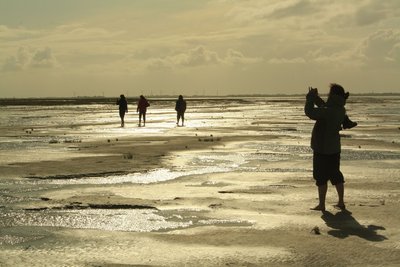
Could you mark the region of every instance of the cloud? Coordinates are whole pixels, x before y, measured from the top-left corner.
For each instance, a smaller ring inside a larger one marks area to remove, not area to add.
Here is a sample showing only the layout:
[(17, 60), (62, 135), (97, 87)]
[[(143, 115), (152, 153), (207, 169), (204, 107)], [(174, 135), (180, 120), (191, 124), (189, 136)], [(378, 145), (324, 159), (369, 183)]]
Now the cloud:
[(28, 65), (30, 61), (31, 57), (31, 55), (29, 51), (25, 48), (24, 47), (20, 47), (17, 52), (16, 56), (11, 56), (5, 60), (5, 62), (3, 65), (3, 71), (17, 71), (25, 69)]
[(257, 58), (246, 57), (242, 52), (234, 50), (235, 49), (228, 49), (227, 54), (226, 52), (226, 57), (224, 58), (224, 62), (231, 65), (242, 64), (249, 64), (256, 63), (262, 61), (262, 58), (256, 57)]
[(74, 41), (100, 40), (106, 39), (110, 39), (114, 38), (118, 35), (123, 33), (123, 31), (110, 31), (106, 29), (99, 27), (90, 27), (83, 24), (70, 24), (66, 25), (60, 25), (52, 32), (50, 37), (55, 40), (68, 40), (69, 42)]
[(57, 62), (53, 54), (51, 49), (47, 47), (41, 50), (35, 51), (31, 59), (30, 66), (34, 68), (52, 68), (56, 66)]
[(288, 2), (287, 6), (279, 7), (274, 10), (273, 11), (270, 16), (270, 17), (277, 18), (281, 18), (297, 16), (302, 16), (310, 14), (313, 14), (317, 9), (316, 10), (316, 5), (312, 5), (309, 0), (299, 0), (301, 1), (296, 1)]
[(261, 60), (260, 58), (252, 58), (244, 56), (241, 52), (232, 49), (228, 49), (226, 53), (225, 57), (222, 57), (216, 52), (208, 49), (203, 46), (198, 46), (188, 50), (174, 55), (168, 56), (164, 58), (152, 58), (147, 61), (147, 67), (151, 69), (161, 69), (191, 67), (195, 67), (215, 65), (224, 65), (247, 64), (251, 64), (257, 62)]
[(342, 65), (363, 67), (367, 66), (372, 69), (391, 66), (396, 68), (400, 66), (400, 30), (390, 29), (383, 30), (379, 30), (371, 34), (353, 46), (349, 45), (341, 50), (330, 52), (325, 51), (323, 53), (321, 49), (309, 52), (306, 56), (309, 60), (317, 63), (326, 64)]
[(253, 0), (249, 1), (238, 1), (234, 3), (234, 5), (226, 15), (228, 17), (239, 23), (259, 24), (260, 23), (269, 23), (274, 20), (290, 19), (294, 18), (303, 17), (308, 20), (310, 15), (314, 15), (322, 12), (325, 5), (312, 3), (310, 0), (297, 0), (275, 1)]
[(398, 65), (400, 61), (400, 43), (396, 43), (390, 51), (389, 50), (388, 57), (386, 59), (390, 61), (396, 62)]
[(7, 35), (9, 31), (8, 27), (7, 27), (4, 25), (0, 25), (0, 38), (4, 38), (6, 35), (7, 37)]
[(14, 28), (7, 27), (6, 25), (0, 25), (0, 40), (12, 41), (16, 40), (27, 39), (32, 38), (39, 35), (39, 31), (29, 30), (22, 27)]
[(358, 48), (358, 52), (360, 57), (364, 58), (365, 62), (368, 63), (380, 64), (387, 63), (396, 63), (398, 66), (400, 62), (399, 54), (400, 42), (400, 30), (387, 29), (377, 31), (366, 38), (361, 44)]
[(206, 65), (211, 65), (220, 63), (223, 60), (221, 60), (216, 52), (209, 50), (202, 46), (198, 46), (198, 47), (191, 49), (185, 53), (180, 54), (173, 57), (172, 58), (173, 63), (176, 65), (191, 67)]
[(166, 59), (156, 58), (152, 58), (148, 60), (147, 59), (146, 66), (149, 70), (165, 70), (170, 69), (172, 68), (172, 64)]
[(396, 0), (389, 0), (383, 1), (377, 0), (373, 0), (368, 2), (365, 6), (360, 7), (354, 14), (355, 21), (358, 26), (365, 26), (379, 22), (389, 18), (394, 18), (400, 15), (399, 8), (400, 10), (400, 2)]
[(20, 47), (15, 55), (8, 57), (5, 61), (2, 68), (3, 71), (20, 71), (28, 69), (39, 68), (53, 68), (57, 66), (57, 61), (52, 52), (51, 48), (46, 47), (42, 49), (36, 50), (32, 50), (25, 47)]
[(372, 24), (380, 21), (386, 18), (387, 14), (383, 11), (364, 7), (356, 12), (354, 16), (356, 24), (356, 25), (360, 26), (364, 26)]
[(165, 57), (166, 58), (152, 58), (147, 61), (147, 67), (151, 69), (165, 69), (177, 67), (193, 67), (210, 65), (217, 64), (222, 61), (216, 52), (209, 50), (202, 46), (199, 46), (181, 53)]
[(269, 63), (274, 64), (301, 64), (306, 63), (306, 60), (304, 58), (300, 57), (297, 57), (293, 58), (273, 58), (268, 61)]

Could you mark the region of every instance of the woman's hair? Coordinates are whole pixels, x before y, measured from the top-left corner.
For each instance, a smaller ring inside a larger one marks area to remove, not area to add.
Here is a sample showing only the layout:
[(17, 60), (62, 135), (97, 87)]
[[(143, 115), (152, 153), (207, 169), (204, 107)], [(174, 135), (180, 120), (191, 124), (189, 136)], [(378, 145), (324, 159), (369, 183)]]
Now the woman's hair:
[(329, 95), (336, 95), (341, 96), (345, 98), (346, 98), (346, 94), (344, 88), (340, 85), (335, 83), (331, 83), (333, 84), (330, 84), (330, 90)]

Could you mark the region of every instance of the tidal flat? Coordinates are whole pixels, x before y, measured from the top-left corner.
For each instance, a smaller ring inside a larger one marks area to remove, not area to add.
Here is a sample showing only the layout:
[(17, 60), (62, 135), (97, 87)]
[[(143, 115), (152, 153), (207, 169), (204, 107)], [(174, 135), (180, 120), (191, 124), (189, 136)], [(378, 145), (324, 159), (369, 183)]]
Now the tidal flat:
[(184, 127), (177, 127), (173, 99), (151, 99), (145, 127), (138, 127), (135, 103), (128, 98), (129, 111), (125, 120), (125, 127), (121, 127), (117, 107), (114, 100), (47, 101), (9, 100), (0, 105), (0, 266), (367, 266), (396, 266), (400, 261), (399, 205), (400, 201), (400, 96), (351, 96), (346, 106), (349, 117), (358, 123), (357, 127), (342, 131), (342, 155), (341, 168), (346, 180), (345, 189), (346, 211), (335, 210), (336, 193), (330, 185), (327, 198), (327, 211), (323, 213), (309, 210), (317, 203), (317, 191), (312, 178), (312, 151), (309, 145), (313, 122), (303, 114), (304, 96), (271, 97), (189, 98)]

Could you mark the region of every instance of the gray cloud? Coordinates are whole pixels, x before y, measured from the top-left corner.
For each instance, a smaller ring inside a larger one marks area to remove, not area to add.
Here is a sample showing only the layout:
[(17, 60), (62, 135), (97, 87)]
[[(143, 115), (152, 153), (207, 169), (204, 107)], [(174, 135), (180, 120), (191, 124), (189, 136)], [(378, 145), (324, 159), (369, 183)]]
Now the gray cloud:
[(365, 39), (361, 44), (358, 49), (359, 55), (364, 58), (367, 63), (381, 64), (386, 63), (394, 63), (399, 65), (400, 61), (399, 55), (400, 43), (400, 30), (387, 29), (385, 30), (380, 30), (372, 34)]
[(172, 68), (172, 65), (168, 60), (159, 58), (152, 58), (148, 60), (147, 59), (146, 67), (150, 70), (167, 70)]
[(85, 41), (108, 40), (114, 38), (118, 35), (122, 34), (124, 31), (112, 31), (105, 29), (101, 27), (92, 27), (82, 24), (71, 24), (67, 25), (62, 25), (57, 27), (54, 31), (50, 37), (54, 40), (68, 40), (69, 42), (74, 41)]
[(396, 17), (400, 15), (399, 8), (400, 10), (400, 2), (396, 0), (388, 0), (384, 1), (378, 0), (373, 0), (368, 2), (365, 6), (360, 7), (355, 13), (354, 17), (355, 19), (356, 25), (361, 26), (366, 26), (372, 24), (377, 23), (386, 19)]
[(289, 4), (289, 5), (284, 7), (278, 8), (271, 13), (270, 17), (275, 18), (282, 18), (296, 16), (302, 16), (310, 14), (313, 14), (317, 9), (315, 3), (314, 5), (309, 2), (311, 1), (305, 0), (299, 0), (301, 1), (297, 1), (290, 3)]
[(40, 32), (39, 31), (29, 30), (25, 28), (22, 27), (14, 28), (7, 27), (6, 25), (0, 25), (0, 40), (9, 41), (23, 40), (35, 37), (40, 36)]
[[(397, 28), (400, 22), (400, 0), (361, 0), (357, 1), (339, 0), (214, 0), (210, 1), (196, 1), (195, 5), (186, 8), (171, 6), (166, 10), (149, 4), (140, 4), (134, 8), (115, 9), (111, 3), (108, 9), (62, 20), (52, 20), (64, 14), (48, 14), (44, 9), (37, 18), (50, 23), (31, 24), (21, 20), (21, 16), (12, 16), (14, 23), (0, 25), (0, 71), (8, 71), (7, 75), (2, 75), (2, 86), (12, 87), (21, 84), (26, 88), (36, 80), (49, 78), (46, 71), (58, 66), (58, 60), (62, 60), (63, 68), (52, 70), (60, 80), (68, 80), (75, 75), (83, 82), (90, 84), (94, 77), (119, 83), (123, 86), (131, 82), (132, 75), (142, 80), (143, 84), (150, 83), (155, 86), (165, 87), (165, 76), (173, 83), (174, 74), (185, 74), (187, 87), (201, 83), (205, 87), (215, 87), (215, 82), (210, 77), (226, 77), (218, 83), (228, 91), (230, 87), (246, 86), (249, 80), (262, 91), (265, 87), (266, 71), (270, 72), (268, 85), (291, 90), (298, 90), (294, 80), (287, 79), (287, 74), (296, 70), (300, 83), (308, 77), (316, 78), (313, 70), (319, 70), (318, 79), (345, 76), (359, 84), (361, 89), (380, 79), (398, 87), (398, 77), (393, 74), (399, 71), (400, 47)], [(382, 74), (378, 76), (364, 75), (365, 79), (357, 79), (353, 73), (368, 72)], [(69, 86), (59, 84), (65, 91)], [(33, 69), (43, 70), (29, 73)], [(6, 85), (4, 78), (10, 79)], [(52, 48), (42, 48), (47, 45)]]
[(241, 52), (237, 51), (233, 49), (228, 49), (228, 50), (224, 59), (224, 62), (231, 65), (242, 64), (250, 64), (262, 61), (262, 58), (253, 58), (247, 57)]
[(25, 48), (24, 47), (20, 47), (17, 52), (16, 55), (8, 57), (3, 65), (3, 71), (17, 71), (25, 69), (28, 65), (30, 61), (31, 57), (31, 55), (29, 51)]
[(209, 50), (208, 50), (202, 46), (199, 46), (195, 48), (188, 51), (187, 53), (178, 55), (174, 57), (173, 58), (174, 63), (178, 65), (186, 66), (190, 67), (195, 66), (208, 65), (217, 64), (222, 61), (221, 60), (216, 52)]
[(163, 58), (153, 58), (149, 59), (147, 63), (147, 67), (151, 69), (162, 69), (178, 67), (192, 67), (208, 65), (217, 64), (222, 61), (221, 60), (216, 52), (209, 50), (202, 46), (199, 46), (184, 52)]
[(31, 50), (24, 47), (20, 47), (15, 55), (8, 57), (5, 61), (2, 68), (3, 71), (19, 71), (32, 68), (53, 68), (57, 66), (57, 61), (53, 55), (51, 48), (45, 48), (37, 50)]
[(170, 56), (163, 58), (152, 58), (147, 61), (147, 67), (151, 69), (165, 69), (177, 67), (194, 67), (211, 65), (226, 64), (232, 65), (237, 64), (249, 64), (257, 62), (262, 59), (256, 58), (250, 58), (245, 56), (240, 52), (232, 49), (228, 49), (226, 53), (225, 57), (219, 56), (217, 52), (208, 49), (203, 46), (199, 46), (188, 50), (181, 53)]
[(57, 64), (57, 62), (53, 54), (51, 49), (47, 47), (41, 50), (35, 51), (35, 52), (32, 57), (30, 65), (32, 66), (30, 67), (47, 68), (52, 68), (56, 66)]
[(301, 64), (306, 63), (306, 60), (304, 58), (300, 57), (295, 57), (297, 58), (273, 58), (268, 61), (269, 63), (274, 64)]
[(278, 20), (280, 21), (286, 19), (290, 20), (293, 18), (303, 17), (307, 19), (312, 18), (315, 23), (315, 15), (317, 15), (324, 12), (325, 3), (320, 2), (314, 3), (308, 0), (297, 0), (275, 1), (253, 0), (248, 1), (241, 1), (236, 2), (234, 7), (225, 15), (230, 18), (232, 18), (235, 22), (252, 24), (265, 23), (265, 19), (269, 23), (273, 20)]

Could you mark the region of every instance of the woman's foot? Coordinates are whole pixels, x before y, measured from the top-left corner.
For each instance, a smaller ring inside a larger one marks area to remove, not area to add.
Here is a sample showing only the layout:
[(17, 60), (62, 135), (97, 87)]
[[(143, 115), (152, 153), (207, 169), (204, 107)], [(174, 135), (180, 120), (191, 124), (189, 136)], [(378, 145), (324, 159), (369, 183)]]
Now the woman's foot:
[(346, 207), (344, 203), (339, 203), (335, 205), (334, 204), (334, 208), (340, 210), (346, 210)]
[(321, 211), (325, 211), (325, 206), (321, 205), (317, 205), (316, 207), (312, 208), (310, 208), (310, 210)]

